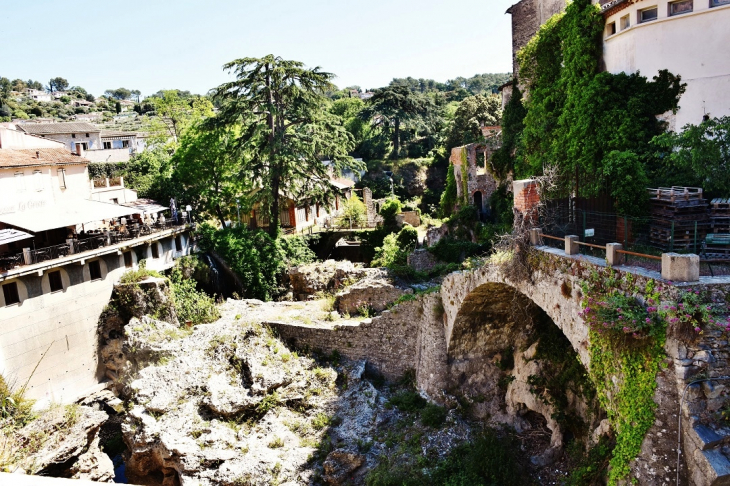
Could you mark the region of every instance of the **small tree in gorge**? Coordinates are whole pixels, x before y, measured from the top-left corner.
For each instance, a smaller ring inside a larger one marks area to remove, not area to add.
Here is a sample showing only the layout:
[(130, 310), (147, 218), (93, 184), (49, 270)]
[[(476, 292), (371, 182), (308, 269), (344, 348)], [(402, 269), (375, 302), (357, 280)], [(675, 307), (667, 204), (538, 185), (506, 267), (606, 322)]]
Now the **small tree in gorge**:
[(353, 147), (352, 137), (344, 128), (340, 118), (328, 111), (325, 93), (334, 89), (331, 79), (335, 76), (318, 68), (308, 69), (301, 62), (285, 60), (269, 54), (262, 58), (241, 58), (224, 65), (224, 69), (235, 74), (236, 80), (221, 85), (214, 90), (214, 98), (221, 103), (220, 113), (208, 123), (212, 126), (227, 126), (240, 125), (242, 129), (235, 145), (242, 157), (242, 173), (251, 177), (254, 184), (266, 189), (256, 193), (263, 206), (268, 208), (270, 215), (269, 234), (276, 237), (279, 230), (280, 199), (283, 193), (295, 199), (308, 199), (315, 203), (328, 204), (334, 195), (333, 187), (329, 183), (330, 169), (322, 163), (321, 157), (329, 157), (334, 171), (338, 172), (347, 165), (356, 166), (349, 154)]

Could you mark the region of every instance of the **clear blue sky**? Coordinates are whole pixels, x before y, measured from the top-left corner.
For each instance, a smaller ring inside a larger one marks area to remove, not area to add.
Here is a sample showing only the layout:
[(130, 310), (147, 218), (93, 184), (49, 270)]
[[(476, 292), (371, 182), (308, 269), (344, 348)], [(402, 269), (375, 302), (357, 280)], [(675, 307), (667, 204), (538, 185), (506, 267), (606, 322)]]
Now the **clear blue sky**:
[(509, 72), (511, 68), (511, 17), (504, 12), (515, 0), (372, 0), (360, 2), (311, 0), (71, 0), (64, 1), (36, 0), (32, 2), (4, 1), (0, 33), (0, 77), (41, 80), (45, 85), (51, 77), (61, 76), (97, 95), (110, 88), (140, 89), (144, 96), (162, 89), (176, 88), (203, 94), (228, 78), (220, 67), (226, 62), (243, 57), (256, 57), (272, 53), (335, 73), (340, 87), (357, 84), (365, 88), (383, 87), (394, 77), (431, 78), (442, 82), (455, 77), (490, 72)]

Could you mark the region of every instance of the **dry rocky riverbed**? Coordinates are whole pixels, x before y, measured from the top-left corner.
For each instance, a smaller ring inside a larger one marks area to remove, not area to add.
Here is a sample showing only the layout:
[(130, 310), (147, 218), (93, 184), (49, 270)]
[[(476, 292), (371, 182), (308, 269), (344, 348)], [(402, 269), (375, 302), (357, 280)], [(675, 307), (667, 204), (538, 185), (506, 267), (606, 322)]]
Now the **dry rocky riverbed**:
[(197, 326), (189, 332), (180, 331), (176, 326), (146, 318), (133, 320), (125, 327), (128, 358), (141, 369), (125, 386), (129, 395), (127, 416), (122, 426), (125, 442), (128, 446), (127, 475), (131, 482), (142, 484), (267, 484), (362, 484), (365, 472), (376, 464), (380, 455), (399, 445), (393, 430), (399, 430), (403, 439), (413, 427), (428, 429), (428, 434), (419, 434), (417, 448), (432, 456), (440, 456), (470, 435), (470, 428), (453, 414), (437, 429), (424, 427), (413, 417), (387, 405), (391, 392), (378, 377), (367, 375), (365, 362), (341, 363), (336, 358), (300, 356), (289, 349), (258, 322), (299, 312), (314, 316), (323, 304), (319, 301), (300, 304), (229, 300), (221, 309), (223, 317), (215, 323)]

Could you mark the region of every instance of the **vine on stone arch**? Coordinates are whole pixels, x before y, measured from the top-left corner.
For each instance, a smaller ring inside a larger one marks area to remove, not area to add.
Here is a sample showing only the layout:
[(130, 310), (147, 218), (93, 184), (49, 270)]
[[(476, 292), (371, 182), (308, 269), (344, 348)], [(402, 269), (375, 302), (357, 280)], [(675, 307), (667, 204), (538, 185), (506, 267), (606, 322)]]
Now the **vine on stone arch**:
[(622, 274), (609, 267), (593, 271), (582, 283), (583, 297), (583, 316), (590, 328), (590, 342), (589, 349), (591, 360), (589, 374), (596, 387), (600, 404), (606, 411), (613, 430), (616, 434), (616, 443), (610, 463), (609, 485), (614, 485), (630, 473), (630, 463), (639, 455), (644, 437), (654, 422), (656, 406), (653, 397), (656, 387), (656, 377), (665, 356), (666, 322), (658, 311), (660, 287), (654, 280), (649, 280), (643, 287), (636, 283), (634, 275), (629, 273)]

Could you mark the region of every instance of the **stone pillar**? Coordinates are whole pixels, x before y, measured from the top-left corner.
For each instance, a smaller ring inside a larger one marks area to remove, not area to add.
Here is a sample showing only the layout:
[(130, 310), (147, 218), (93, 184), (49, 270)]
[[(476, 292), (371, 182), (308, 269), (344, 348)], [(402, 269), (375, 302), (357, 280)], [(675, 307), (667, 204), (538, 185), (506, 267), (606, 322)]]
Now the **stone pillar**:
[(606, 246), (606, 258), (608, 266), (615, 266), (621, 264), (621, 254), (617, 251), (623, 249), (623, 245), (618, 243), (608, 243)]
[(530, 244), (533, 246), (538, 246), (542, 244), (541, 238), (540, 235), (542, 232), (541, 228), (532, 228), (534, 229), (530, 229), (529, 234)]
[(699, 280), (700, 267), (699, 256), (694, 254), (662, 253), (661, 275), (663, 279), (675, 282), (693, 282)]
[(579, 238), (577, 235), (566, 235), (565, 238), (565, 255), (576, 255), (580, 253), (578, 244)]
[(29, 248), (23, 248), (23, 255), (24, 261), (26, 265), (30, 265), (33, 263), (32, 260), (32, 256), (31, 249)]

